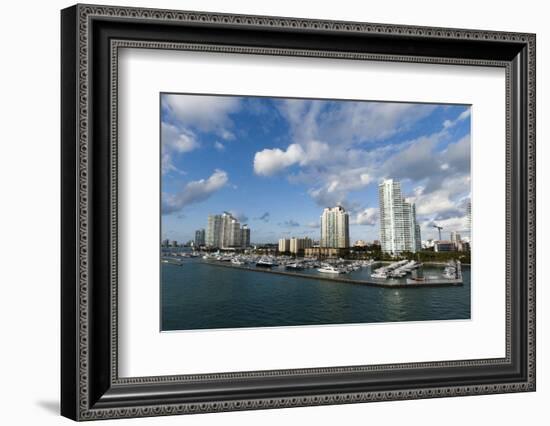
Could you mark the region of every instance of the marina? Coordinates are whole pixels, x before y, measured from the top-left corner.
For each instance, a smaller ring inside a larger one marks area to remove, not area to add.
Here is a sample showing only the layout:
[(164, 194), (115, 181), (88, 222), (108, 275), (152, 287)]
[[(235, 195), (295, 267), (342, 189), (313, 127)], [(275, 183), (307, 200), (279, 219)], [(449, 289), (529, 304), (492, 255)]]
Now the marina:
[(233, 263), (211, 261), (207, 261), (203, 264), (216, 267), (234, 268), (245, 271), (263, 273), (268, 273), (293, 277), (298, 278), (312, 279), (372, 286), (376, 287), (393, 288), (427, 287), (450, 286), (459, 286), (463, 284), (462, 279), (452, 278), (435, 278), (420, 280), (407, 279), (405, 282), (399, 281), (389, 281), (378, 279), (370, 279), (372, 280), (363, 279), (347, 278), (334, 267), (327, 267), (318, 269), (319, 274), (311, 274), (296, 272), (290, 272), (288, 268), (285, 270), (262, 267), (261, 269), (256, 267), (243, 265), (236, 265)]
[[(422, 263), (407, 259), (391, 262), (376, 262), (372, 260), (365, 260), (347, 261), (343, 259), (331, 259), (323, 261), (305, 258), (296, 258), (289, 256), (264, 256), (224, 253), (208, 253), (201, 255), (196, 252), (182, 252), (167, 256), (161, 257), (161, 262), (179, 266), (184, 264), (183, 259), (196, 259), (206, 265), (233, 268), (251, 272), (269, 273), (288, 276), (296, 278), (316, 279), (389, 288), (454, 286), (463, 285), (460, 261), (452, 260), (446, 263), (440, 263), (444, 268), (440, 274), (428, 276), (424, 276)], [(369, 272), (367, 276), (353, 273), (367, 268)]]

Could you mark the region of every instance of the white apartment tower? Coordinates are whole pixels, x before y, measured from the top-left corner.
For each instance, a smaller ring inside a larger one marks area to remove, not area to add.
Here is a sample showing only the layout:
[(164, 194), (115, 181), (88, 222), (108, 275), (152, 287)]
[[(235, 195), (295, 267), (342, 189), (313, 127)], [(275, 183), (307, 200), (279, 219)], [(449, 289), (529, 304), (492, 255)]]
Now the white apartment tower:
[(222, 230), (223, 226), (222, 217), (221, 215), (208, 215), (208, 222), (206, 232), (206, 245), (210, 247), (219, 248), (222, 246)]
[(325, 208), (321, 216), (321, 234), (320, 247), (325, 248), (350, 248), (349, 233), (349, 216), (343, 207), (339, 206), (331, 208)]
[(240, 222), (227, 211), (220, 215), (208, 215), (208, 224), (206, 232), (206, 245), (210, 247), (216, 248), (247, 247), (250, 243), (250, 230), (245, 224), (241, 230)]
[(283, 239), (279, 239), (278, 246), (278, 251), (282, 253), (289, 252), (290, 250), (290, 239), (281, 238)]
[(401, 191), (400, 182), (393, 179), (387, 179), (379, 184), (379, 203), (380, 225), (380, 233), (381, 247), (383, 252), (398, 254), (405, 251), (416, 252), (421, 249), (421, 241), (420, 228), (416, 220), (416, 213), (415, 204), (406, 202), (403, 198)]

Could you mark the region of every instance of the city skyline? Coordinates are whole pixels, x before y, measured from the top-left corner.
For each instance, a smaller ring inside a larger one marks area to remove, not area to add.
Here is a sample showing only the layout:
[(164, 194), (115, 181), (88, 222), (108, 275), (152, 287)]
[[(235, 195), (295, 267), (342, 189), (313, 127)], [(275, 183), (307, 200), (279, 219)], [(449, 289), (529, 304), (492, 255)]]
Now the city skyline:
[(162, 179), (162, 237), (182, 241), (195, 240), (195, 230), (207, 229), (206, 217), (226, 211), (252, 229), (251, 243), (277, 243), (280, 238), (301, 237), (320, 239), (320, 211), (340, 205), (349, 213), (349, 245), (358, 240), (379, 240), (378, 184), (388, 177), (400, 180), (404, 197), (414, 202), (423, 240), (438, 238), (434, 223), (443, 226), (446, 240), (452, 230), (465, 237), (469, 237), (467, 208), (470, 197), (470, 107), (462, 105), (441, 105), (213, 96), (161, 95)]

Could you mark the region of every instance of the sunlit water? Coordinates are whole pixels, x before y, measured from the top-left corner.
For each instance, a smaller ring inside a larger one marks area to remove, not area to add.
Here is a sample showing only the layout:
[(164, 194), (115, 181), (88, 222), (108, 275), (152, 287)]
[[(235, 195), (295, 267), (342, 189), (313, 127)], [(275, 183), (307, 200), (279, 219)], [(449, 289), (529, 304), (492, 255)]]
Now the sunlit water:
[[(162, 264), (161, 305), (162, 330), (216, 329), (224, 328), (341, 324), (380, 322), (464, 319), (470, 319), (470, 270), (468, 266), (463, 267), (464, 286), (413, 288), (379, 288), (370, 286), (255, 272), (209, 265), (199, 259), (185, 259), (182, 266)], [(370, 267), (344, 276), (348, 278), (369, 279)], [(442, 269), (425, 267), (425, 276), (440, 275)], [(305, 273), (318, 273), (315, 271), (305, 271)]]

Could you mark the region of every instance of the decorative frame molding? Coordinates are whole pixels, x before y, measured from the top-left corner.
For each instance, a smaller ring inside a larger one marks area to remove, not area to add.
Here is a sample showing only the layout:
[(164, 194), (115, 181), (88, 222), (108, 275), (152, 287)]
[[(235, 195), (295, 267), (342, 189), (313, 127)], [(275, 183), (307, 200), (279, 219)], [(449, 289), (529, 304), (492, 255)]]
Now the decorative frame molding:
[[(535, 38), (532, 34), (255, 16), (81, 5), (62, 10), (62, 261), (62, 415), (80, 420), (315, 405), (528, 391), (535, 391)], [(282, 56), (304, 56), (344, 59), (503, 67), (506, 71), (506, 203), (507, 252), (506, 269), (506, 358), (360, 366), (158, 377), (119, 378), (117, 364), (118, 329), (117, 324), (117, 125), (118, 49), (124, 47), (205, 51)], [(499, 379), (471, 379), (471, 384), (454, 386), (444, 374), (460, 370), (465, 377), (476, 369), (490, 367), (504, 371)], [(430, 371), (435, 385), (420, 387), (402, 385), (403, 378), (410, 371)], [(336, 49), (300, 46), (300, 36), (310, 32), (328, 38)], [(204, 32), (214, 27), (235, 35), (236, 44), (213, 43)], [(254, 46), (247, 42), (247, 31), (272, 34), (272, 46)], [(393, 376), (402, 384), (378, 386), (370, 377), (380, 377), (380, 373)], [(235, 394), (223, 388), (234, 379), (251, 383)], [(389, 42), (409, 47), (419, 45), (416, 55), (400, 53), (398, 46), (389, 51)], [(319, 382), (312, 390), (295, 390), (304, 378)], [(158, 35), (158, 41), (139, 38), (140, 31)], [(355, 40), (372, 42), (363, 50), (355, 50)], [(189, 29), (189, 34), (176, 37), (170, 28)], [(450, 56), (442, 56), (440, 46), (455, 47)], [(346, 382), (335, 392), (330, 382), (336, 379)], [(141, 30), (126, 30), (127, 23), (139, 24)], [(182, 391), (175, 397), (166, 395), (167, 389)], [(189, 385), (201, 390), (194, 395), (189, 392)], [(290, 38), (298, 40), (298, 46), (291, 45)], [(344, 35), (342, 44), (336, 37)]]

